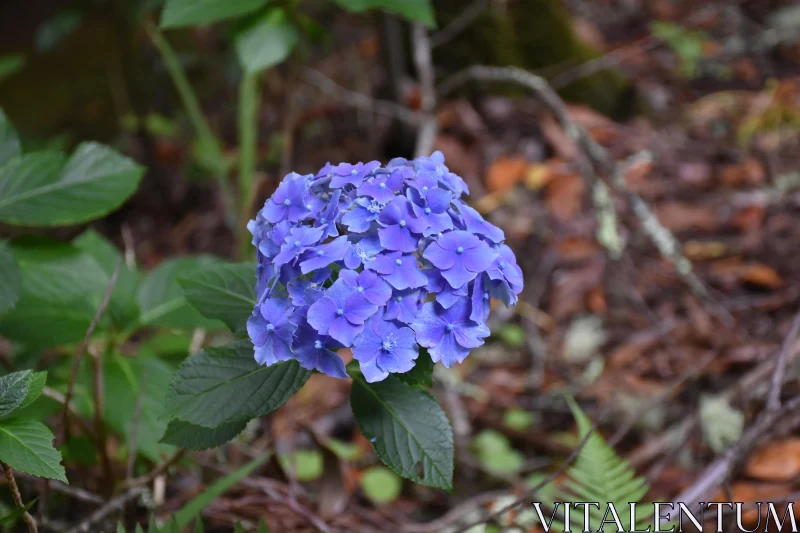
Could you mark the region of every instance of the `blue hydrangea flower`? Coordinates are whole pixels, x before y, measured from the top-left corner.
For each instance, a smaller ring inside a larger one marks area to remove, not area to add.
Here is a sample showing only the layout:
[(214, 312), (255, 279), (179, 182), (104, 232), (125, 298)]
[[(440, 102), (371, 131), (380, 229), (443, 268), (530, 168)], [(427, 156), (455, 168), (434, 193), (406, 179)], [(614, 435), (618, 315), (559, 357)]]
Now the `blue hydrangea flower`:
[(401, 327), (376, 315), (370, 321), (362, 334), (355, 340), (352, 350), (354, 359), (359, 361), (362, 374), (369, 383), (383, 380), (391, 373), (403, 373), (411, 370), (418, 355), (418, 345), (413, 331), (407, 327)]
[(442, 362), (446, 367), (450, 367), (454, 364), (463, 362), (472, 348), (476, 348), (484, 343), (483, 338), (487, 337), (490, 333), (487, 325), (470, 320), (470, 302), (466, 299), (462, 299), (447, 310), (435, 302), (425, 303), (417, 319), (411, 326), (415, 332), (418, 344), (427, 348), (434, 362)]
[(256, 282), (257, 304), (246, 326), (259, 364), (269, 365), (293, 359), (306, 368), (344, 379), (347, 374), (337, 349), (351, 348), (363, 374), (371, 381), (384, 380), (389, 374), (407, 372), (415, 365), (419, 345), (428, 348), (433, 359), (449, 366), (464, 359), (489, 333), (486, 323), (493, 297), (513, 306), (522, 288), (522, 273), (501, 231), (464, 203), (461, 195), (469, 191), (463, 180), (447, 168), (440, 152), (410, 161), (397, 157), (382, 168), (379, 162), (327, 164), (313, 175), (288, 174), (248, 226), (257, 252)]

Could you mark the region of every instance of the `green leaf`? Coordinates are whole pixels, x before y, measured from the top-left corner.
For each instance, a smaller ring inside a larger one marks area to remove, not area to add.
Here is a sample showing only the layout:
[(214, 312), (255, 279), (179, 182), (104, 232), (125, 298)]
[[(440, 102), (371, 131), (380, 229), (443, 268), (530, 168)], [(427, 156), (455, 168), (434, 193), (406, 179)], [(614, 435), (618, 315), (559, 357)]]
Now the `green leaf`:
[(433, 376), (434, 364), (428, 352), (425, 348), (421, 348), (414, 367), (409, 372), (395, 374), (400, 380), (411, 385), (418, 386), (423, 386), (430, 387), (433, 383)]
[(0, 56), (0, 83), (20, 71), (24, 66), (26, 62), (26, 57), (22, 54), (9, 54)]
[(188, 303), (180, 286), (176, 279), (220, 264), (219, 260), (210, 256), (198, 256), (172, 259), (164, 261), (153, 270), (148, 273), (138, 290), (137, 299), (141, 312), (140, 321), (141, 325), (153, 325), (183, 329), (205, 328), (210, 329), (223, 327), (219, 321), (207, 319)]
[(72, 241), (75, 246), (93, 258), (106, 274), (109, 280), (119, 264), (119, 271), (114, 289), (107, 312), (114, 324), (121, 327), (134, 323), (138, 319), (139, 311), (136, 296), (139, 275), (135, 268), (129, 268), (124, 262), (120, 251), (109, 241), (97, 232), (90, 228)]
[(408, 385), (391, 375), (383, 381), (368, 384), (360, 373), (354, 373), (350, 400), (352, 410), (362, 434), (371, 441), (378, 456), (386, 465), (403, 477), (428, 486), (451, 490), (454, 462), (454, 448), (452, 431), (446, 415), (433, 397), (424, 390)]
[(12, 224), (35, 226), (55, 226), (82, 223), (102, 216), (116, 209), (135, 191), (144, 172), (144, 168), (110, 148), (96, 143), (82, 143), (62, 167), (62, 156), (53, 152), (32, 153), (17, 157), (8, 162), (0, 171), (0, 221)]
[(118, 522), (116, 530), (117, 533), (126, 533), (126, 531), (123, 523), (121, 521), (119, 522)]
[(252, 313), (255, 302), (255, 263), (242, 263), (240, 264), (225, 264), (197, 271), (178, 279), (187, 300), (194, 307), (204, 316), (211, 319), (218, 319), (224, 322), (231, 330), (235, 331), (244, 329), (247, 319)]
[[(110, 427), (117, 433), (124, 436), (127, 443), (135, 424), (137, 452), (155, 462), (160, 461), (163, 454), (172, 453), (173, 447), (159, 443), (168, 423), (162, 416), (164, 409), (164, 402), (173, 370), (169, 365), (157, 358), (143, 356), (125, 357), (117, 353), (113, 353), (104, 358), (103, 362), (105, 403), (104, 418)], [(140, 405), (138, 419), (136, 415), (137, 401)]]
[(29, 391), (32, 377), (30, 369), (25, 371), (14, 372), (0, 377), (0, 416), (6, 415), (16, 410), (24, 401)]
[(341, 7), (352, 12), (362, 12), (372, 8), (382, 9), (392, 12), (405, 18), (411, 21), (420, 22), (430, 27), (436, 27), (433, 6), (431, 0), (333, 0)]
[(228, 442), (240, 434), (247, 427), (248, 420), (242, 420), (225, 423), (215, 428), (209, 428), (188, 423), (174, 418), (169, 424), (160, 442), (192, 450), (203, 450), (217, 447)]
[(207, 348), (188, 358), (174, 375), (166, 401), (167, 413), (181, 420), (197, 425), (214, 428), (226, 422), (254, 418), (266, 415), (284, 404), (308, 379), (311, 372), (300, 367), (296, 361), (288, 361), (269, 366), (261, 366), (255, 360), (250, 339), (242, 339), (220, 348)]
[(395, 473), (388, 469), (380, 466), (373, 466), (364, 471), (360, 479), (360, 485), (366, 496), (371, 500), (377, 503), (388, 503), (394, 501), (399, 497), (402, 490), (402, 481)]
[(193, 533), (205, 533), (205, 531), (202, 520), (199, 517), (195, 522), (194, 524)]
[(30, 405), (39, 398), (46, 384), (47, 378), (47, 371), (40, 371), (38, 372), (33, 372), (31, 378), (27, 393), (23, 401), (17, 408), (19, 410), (29, 406)]
[(471, 445), (476, 456), (483, 466), (490, 471), (499, 474), (514, 474), (519, 472), (524, 463), (524, 456), (518, 451), (512, 448), (506, 436), (495, 430), (487, 429), (482, 431), (472, 439)]
[(48, 428), (38, 421), (18, 418), (0, 421), (0, 460), (6, 463), (15, 469), (27, 474), (54, 479), (67, 483), (65, 471), (61, 464), (61, 454), (52, 445), (53, 435)]
[(161, 16), (160, 27), (165, 28), (171, 28), (195, 25), (202, 25), (247, 14), (267, 4), (268, 0), (167, 0)]
[(29, 511), (35, 505), (39, 498), (37, 497), (31, 500), (25, 504), (22, 508), (17, 508), (10, 514), (0, 518), (0, 525), (4, 525), (13, 523), (20, 519), (24, 513)]
[(0, 242), (0, 314), (4, 313), (14, 307), (19, 299), (21, 290), (22, 276), (19, 268), (9, 248), (5, 242)]
[(242, 522), (237, 521), (235, 525), (234, 533), (246, 533), (244, 528), (241, 523)]
[(93, 259), (76, 248), (67, 244), (37, 239), (13, 243), (11, 248), (22, 274), (22, 288), (20, 298), (14, 310), (0, 317), (0, 333), (12, 340), (27, 344), (31, 347), (45, 347), (76, 342), (82, 338), (101, 303), (109, 278)]
[(269, 533), (269, 529), (266, 524), (263, 517), (261, 517), (258, 524), (257, 533)]
[(236, 38), (235, 45), (237, 54), (240, 64), (246, 73), (253, 74), (267, 69), (287, 59), (298, 41), (298, 33), (296, 28), (287, 18), (283, 10), (275, 9), (241, 31)]
[(21, 153), (21, 145), (17, 134), (4, 112), (0, 108), (0, 168), (7, 162)]
[(270, 454), (264, 454), (225, 476), (217, 481), (200, 494), (193, 499), (174, 515), (179, 528), (183, 528), (196, 517), (199, 517), (200, 513), (217, 498), (235, 485), (265, 463), (269, 458)]
[(346, 442), (330, 437), (323, 440), (321, 444), (328, 449), (342, 461), (354, 461), (360, 458), (362, 454), (359, 446), (353, 443)]
[(534, 416), (529, 411), (516, 408), (506, 410), (503, 416), (503, 424), (508, 427), (515, 430), (522, 431), (531, 427), (534, 421)]
[(297, 481), (312, 481), (320, 478), (323, 473), (323, 458), (322, 453), (318, 450), (296, 450), (293, 455), (285, 454), (279, 456), (279, 462), (284, 471), (288, 474), (294, 468)]

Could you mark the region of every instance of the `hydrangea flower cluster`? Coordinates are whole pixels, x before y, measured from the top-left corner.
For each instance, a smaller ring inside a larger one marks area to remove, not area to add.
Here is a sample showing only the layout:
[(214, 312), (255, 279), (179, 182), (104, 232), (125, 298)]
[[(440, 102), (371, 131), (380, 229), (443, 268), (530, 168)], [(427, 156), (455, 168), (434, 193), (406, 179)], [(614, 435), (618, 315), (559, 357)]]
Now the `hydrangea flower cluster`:
[(256, 293), (259, 300), (246, 326), (259, 363), (269, 365), (294, 358), (303, 367), (345, 379), (345, 364), (336, 350), (349, 346), (368, 382), (382, 381), (391, 373), (406, 373), (414, 367), (421, 346), (427, 348), (432, 359), (449, 367), (461, 361), (491, 333), (486, 325), (492, 297), (514, 306), (523, 284), (522, 273), (510, 248), (505, 244), (503, 231), (491, 224), (460, 198), (469, 191), (464, 181), (445, 166), (440, 151), (429, 157), (391, 160), (384, 168), (379, 162), (327, 165), (314, 175), (288, 174), (249, 226), (258, 254)]

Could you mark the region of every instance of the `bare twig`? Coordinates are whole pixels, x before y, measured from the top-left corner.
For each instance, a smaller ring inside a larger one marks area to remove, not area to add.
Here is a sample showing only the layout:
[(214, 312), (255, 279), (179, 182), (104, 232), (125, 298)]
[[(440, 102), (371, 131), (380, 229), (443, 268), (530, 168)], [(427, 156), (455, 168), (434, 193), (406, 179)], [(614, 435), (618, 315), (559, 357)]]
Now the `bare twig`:
[(663, 44), (651, 36), (647, 36), (642, 41), (638, 41), (612, 51), (583, 63), (560, 73), (553, 78), (551, 82), (552, 87), (559, 90), (579, 80), (599, 72), (619, 66), (625, 59), (628, 52), (639, 53), (649, 51)]
[(436, 100), (435, 77), (433, 67), (431, 45), (427, 30), (423, 24), (415, 22), (412, 26), (412, 35), (413, 57), (420, 84), (421, 96), (421, 109), (425, 118), (419, 126), (415, 153), (415, 157), (430, 155), (434, 144), (438, 127), (438, 123), (435, 112)]
[(759, 442), (777, 427), (777, 422), (783, 415), (793, 413), (800, 408), (800, 396), (796, 396), (777, 409), (764, 409), (753, 425), (746, 430), (738, 442), (703, 470), (692, 485), (681, 492), (673, 501), (676, 508), (681, 501), (691, 509), (697, 507), (699, 502), (728, 479), (728, 478)]
[(776, 361), (776, 365), (773, 374), (769, 393), (767, 401), (767, 409), (772, 411), (780, 409), (781, 403), (780, 398), (781, 392), (785, 378), (787, 361), (790, 357), (790, 352), (794, 349), (795, 341), (800, 331), (800, 312), (793, 319), (790, 331), (783, 342)]
[(102, 361), (100, 355), (95, 353), (90, 353), (92, 361), (93, 384), (92, 389), (94, 405), (94, 428), (105, 478), (106, 492), (110, 495), (113, 490), (114, 476), (108, 452), (108, 448), (107, 437), (104, 418), (103, 419), (104, 409), (103, 376)]
[(69, 530), (65, 533), (89, 533), (95, 525), (101, 522), (114, 513), (119, 511), (129, 502), (141, 496), (147, 492), (147, 489), (143, 487), (132, 487), (125, 492), (110, 500), (102, 507), (93, 513), (82, 522)]
[(475, 0), (467, 7), (446, 26), (432, 35), (431, 34), (430, 43), (432, 48), (438, 47), (450, 41), (467, 28), (473, 21), (479, 15), (489, 6), (489, 0)]
[(320, 72), (309, 68), (301, 68), (300, 73), (301, 79), (307, 83), (314, 86), (324, 93), (345, 104), (362, 110), (398, 119), (409, 124), (416, 125), (420, 123), (422, 119), (421, 114), (393, 102), (385, 100), (375, 99), (371, 97), (342, 87)]
[(128, 488), (150, 484), (156, 478), (164, 473), (182, 458), (186, 451), (185, 449), (180, 449), (166, 460), (155, 467), (152, 471), (145, 475), (131, 479), (125, 483), (125, 487)]
[(94, 493), (84, 489), (70, 486), (56, 480), (43, 480), (34, 476), (17, 472), (16, 477), (31, 481), (45, 481), (47, 487), (55, 492), (59, 492), (80, 501), (93, 504), (103, 504), (106, 500), (100, 496)]
[(33, 518), (25, 508), (21, 495), (15, 480), (12, 468), (4, 462), (0, 462), (11, 491), (14, 502), (18, 510), (22, 511), (22, 519), (25, 522), (30, 533), (38, 533), (38, 528)]
[(71, 400), (74, 394), (74, 388), (77, 375), (83, 357), (87, 351), (90, 339), (99, 322), (106, 311), (110, 303), (111, 296), (116, 285), (122, 264), (119, 260), (111, 276), (107, 285), (100, 305), (92, 320), (76, 353), (74, 362), (69, 376), (67, 392), (65, 396), (61, 416), (60, 437), (57, 442), (61, 445), (66, 439), (68, 430), (67, 419), (67, 414), (69, 410)]

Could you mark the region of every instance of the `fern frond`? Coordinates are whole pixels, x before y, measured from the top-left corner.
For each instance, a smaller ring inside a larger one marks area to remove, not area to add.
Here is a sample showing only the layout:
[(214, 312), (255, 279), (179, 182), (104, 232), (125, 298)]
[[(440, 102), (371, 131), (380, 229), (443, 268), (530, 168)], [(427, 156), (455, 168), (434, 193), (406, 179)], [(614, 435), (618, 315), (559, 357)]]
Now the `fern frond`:
[[(634, 470), (627, 461), (620, 457), (616, 453), (597, 432), (592, 432), (572, 466), (567, 471), (567, 479), (557, 492), (558, 500), (566, 502), (599, 502), (601, 508), (590, 507), (590, 522), (596, 526), (603, 520), (608, 504), (613, 504), (623, 523), (627, 523), (629, 519), (629, 502), (641, 503), (641, 498), (647, 493), (649, 486), (645, 479), (636, 475)], [(582, 442), (592, 430), (592, 423), (572, 398), (568, 396), (567, 400), (578, 428), (578, 441)], [(571, 516), (570, 522), (575, 526), (582, 524), (582, 517)]]

